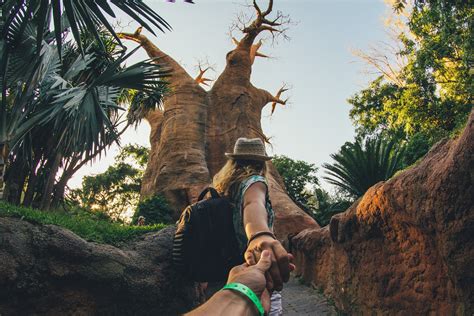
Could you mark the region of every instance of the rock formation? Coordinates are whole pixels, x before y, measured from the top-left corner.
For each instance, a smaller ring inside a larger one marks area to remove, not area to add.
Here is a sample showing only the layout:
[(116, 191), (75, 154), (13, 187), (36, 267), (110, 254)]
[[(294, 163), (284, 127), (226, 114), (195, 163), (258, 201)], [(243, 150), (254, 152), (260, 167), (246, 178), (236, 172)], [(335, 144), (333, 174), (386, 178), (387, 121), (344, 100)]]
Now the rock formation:
[[(139, 42), (151, 58), (159, 57), (158, 62), (170, 69), (173, 73), (167, 80), (170, 84), (171, 93), (164, 98), (163, 110), (156, 110), (145, 116), (151, 127), (151, 152), (149, 162), (144, 176), (141, 194), (146, 197), (158, 193), (164, 195), (177, 211), (174, 217), (178, 218), (181, 211), (187, 204), (194, 202), (200, 191), (210, 183), (213, 176), (225, 163), (224, 153), (232, 151), (236, 139), (240, 137), (258, 137), (268, 142), (261, 128), (261, 111), (267, 104), (272, 103), (273, 109), (277, 103), (282, 104), (286, 102), (280, 98), (285, 89), (280, 89), (275, 96), (265, 90), (254, 87), (250, 81), (252, 65), (256, 57), (264, 57), (258, 50), (262, 42), (254, 44), (256, 37), (262, 32), (280, 33), (285, 17), (279, 12), (275, 18), (269, 19), (273, 6), (273, 1), (269, 1), (269, 7), (263, 12), (255, 2), (256, 18), (250, 25), (242, 27), (243, 37), (240, 41), (233, 39), (237, 47), (226, 55), (226, 67), (208, 92), (199, 85), (209, 80), (203, 77), (203, 69), (195, 80), (172, 58), (162, 51), (141, 33), (141, 27), (134, 33), (120, 33), (119, 37)], [(290, 233), (298, 232), (305, 228), (317, 227), (316, 222), (293, 203), (285, 191), (283, 183), (275, 168), (270, 164), (270, 195), (276, 212), (275, 231), (279, 237), (284, 238)]]
[(49, 225), (45, 226), (32, 224), (18, 219), (0, 217), (0, 316), (13, 315), (176, 315), (191, 309), (198, 300), (193, 285), (186, 282), (172, 270), (170, 261), (174, 227), (169, 227), (157, 232), (144, 235), (141, 239), (125, 244), (119, 248), (108, 245), (87, 242), (69, 231), (56, 226)]
[(323, 289), (325, 293), (334, 299), (337, 307), (350, 314), (405, 315), (472, 315), (474, 311), (474, 162), (474, 111), (472, 111), (464, 132), (454, 139), (443, 141), (434, 146), (422, 161), (385, 182), (378, 183), (344, 213), (334, 216), (328, 226), (318, 229), (308, 229), (300, 233), (291, 241), (297, 260), (298, 272), (306, 280)]

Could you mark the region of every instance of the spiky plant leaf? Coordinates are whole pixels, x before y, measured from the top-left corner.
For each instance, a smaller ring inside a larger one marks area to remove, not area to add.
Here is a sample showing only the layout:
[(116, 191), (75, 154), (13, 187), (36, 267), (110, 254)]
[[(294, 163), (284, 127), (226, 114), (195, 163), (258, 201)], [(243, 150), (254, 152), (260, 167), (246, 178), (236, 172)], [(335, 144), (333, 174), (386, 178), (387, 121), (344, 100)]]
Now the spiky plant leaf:
[(366, 190), (378, 182), (386, 180), (393, 176), (396, 172), (402, 168), (402, 164), (404, 152), (403, 146), (399, 145), (395, 139), (387, 140), (381, 137), (376, 138), (367, 138), (364, 144), (361, 138), (352, 143), (347, 143), (342, 147), (338, 153), (331, 155), (335, 162), (331, 164), (323, 164), (327, 174), (324, 178), (330, 183), (338, 187), (352, 197), (361, 197), (366, 191)]

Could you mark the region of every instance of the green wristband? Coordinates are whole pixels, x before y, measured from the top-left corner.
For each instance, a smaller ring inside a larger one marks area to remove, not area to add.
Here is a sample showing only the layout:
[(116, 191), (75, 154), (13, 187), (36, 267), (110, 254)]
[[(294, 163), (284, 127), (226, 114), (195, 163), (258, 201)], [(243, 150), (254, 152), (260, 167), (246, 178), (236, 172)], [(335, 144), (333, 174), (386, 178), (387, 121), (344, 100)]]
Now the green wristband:
[(226, 290), (226, 289), (230, 290), (234, 290), (243, 294), (251, 300), (255, 305), (260, 315), (263, 316), (264, 314), (264, 310), (259, 298), (257, 296), (250, 288), (243, 284), (239, 283), (229, 283), (222, 288), (222, 290)]

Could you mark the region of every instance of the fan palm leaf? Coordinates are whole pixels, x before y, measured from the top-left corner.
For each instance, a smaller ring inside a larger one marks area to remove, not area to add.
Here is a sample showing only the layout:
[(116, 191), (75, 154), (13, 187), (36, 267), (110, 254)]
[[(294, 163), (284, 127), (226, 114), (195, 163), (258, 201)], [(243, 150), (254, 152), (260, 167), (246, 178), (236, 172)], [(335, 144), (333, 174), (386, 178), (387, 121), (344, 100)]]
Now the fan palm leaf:
[(5, 34), (10, 32), (12, 28), (18, 29), (20, 36), (27, 23), (25, 19), (17, 20), (16, 16), (21, 15), (30, 16), (34, 15), (35, 22), (37, 27), (35, 36), (38, 48), (44, 37), (44, 28), (48, 26), (52, 17), (54, 32), (60, 55), (63, 41), (63, 33), (66, 27), (70, 27), (74, 38), (78, 44), (80, 50), (82, 51), (82, 45), (80, 37), (84, 32), (92, 32), (96, 40), (103, 45), (102, 38), (97, 30), (106, 28), (119, 44), (120, 41), (109, 22), (109, 18), (115, 18), (115, 13), (111, 6), (111, 4), (129, 16), (155, 35), (152, 25), (162, 31), (171, 29), (171, 26), (159, 15), (141, 0), (23, 0), (5, 0), (2, 6), (4, 15), (8, 17), (5, 22), (4, 27)]
[(396, 139), (388, 140), (381, 137), (366, 139), (365, 144), (360, 138), (352, 143), (347, 143), (342, 147), (338, 153), (330, 155), (335, 162), (331, 164), (323, 164), (327, 174), (324, 178), (330, 183), (338, 187), (348, 195), (352, 197), (361, 197), (366, 191), (366, 190), (378, 182), (386, 180), (393, 176), (396, 172), (402, 168), (402, 164), (404, 152), (403, 146), (398, 145)]

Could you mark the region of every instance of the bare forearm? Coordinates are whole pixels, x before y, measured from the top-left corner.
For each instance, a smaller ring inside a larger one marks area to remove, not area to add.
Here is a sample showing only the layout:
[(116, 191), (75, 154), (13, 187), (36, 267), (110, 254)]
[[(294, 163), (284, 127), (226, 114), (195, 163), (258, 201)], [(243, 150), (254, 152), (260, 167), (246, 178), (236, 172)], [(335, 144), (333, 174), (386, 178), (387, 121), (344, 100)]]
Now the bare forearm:
[(256, 202), (252, 202), (245, 206), (244, 211), (244, 216), (243, 220), (244, 222), (244, 226), (247, 237), (249, 237), (255, 233), (261, 231), (269, 231), (267, 216), (267, 212), (264, 204)]
[(257, 315), (257, 310), (248, 299), (244, 297), (240, 294), (229, 290), (224, 290), (217, 293), (208, 301), (195, 310), (185, 315), (192, 316), (198, 316), (213, 315), (211, 316), (239, 315), (248, 316)]

